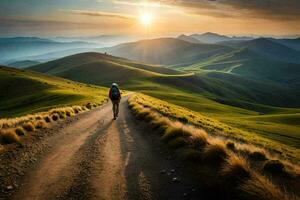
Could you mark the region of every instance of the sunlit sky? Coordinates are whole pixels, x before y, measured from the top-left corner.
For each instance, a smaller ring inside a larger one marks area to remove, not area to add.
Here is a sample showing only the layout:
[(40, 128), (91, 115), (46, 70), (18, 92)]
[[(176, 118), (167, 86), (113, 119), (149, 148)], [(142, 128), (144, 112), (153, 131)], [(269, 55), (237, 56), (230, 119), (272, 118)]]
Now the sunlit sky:
[(139, 35), (146, 34), (155, 36), (158, 35), (171, 35), (207, 32), (216, 32), (221, 34), (238, 35), (300, 35), (300, 0), (151, 0), (147, 1), (115, 0), (0, 0), (0, 36), (20, 36), (24, 35), (37, 36), (82, 36), (106, 34), (126, 34)]

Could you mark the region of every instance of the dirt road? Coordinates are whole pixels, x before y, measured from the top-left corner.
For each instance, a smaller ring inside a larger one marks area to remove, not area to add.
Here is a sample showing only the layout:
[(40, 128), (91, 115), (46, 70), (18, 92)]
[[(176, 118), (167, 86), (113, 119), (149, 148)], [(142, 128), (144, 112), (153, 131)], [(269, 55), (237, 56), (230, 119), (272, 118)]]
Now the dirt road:
[(163, 147), (154, 135), (151, 130), (147, 129), (145, 125), (135, 120), (127, 107), (127, 98), (123, 98), (120, 105), (120, 117), (116, 120), (112, 120), (111, 104), (108, 104), (102, 107), (79, 115), (77, 120), (71, 123), (59, 130), (60, 133), (47, 138), (47, 143), (51, 147), (49, 152), (41, 157), (37, 163), (26, 175), (21, 186), (10, 199), (35, 200), (62, 199), (142, 199), (197, 199), (197, 190), (182, 174), (174, 161), (168, 156)]

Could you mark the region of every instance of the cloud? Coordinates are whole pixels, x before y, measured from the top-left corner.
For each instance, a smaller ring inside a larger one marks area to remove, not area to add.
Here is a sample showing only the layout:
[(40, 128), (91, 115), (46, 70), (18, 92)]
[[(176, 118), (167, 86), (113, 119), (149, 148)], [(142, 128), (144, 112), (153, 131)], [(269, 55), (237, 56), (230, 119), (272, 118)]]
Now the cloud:
[(116, 18), (130, 20), (135, 18), (134, 16), (120, 13), (107, 12), (97, 11), (81, 10), (62, 10), (60, 11), (68, 12), (74, 14), (89, 16), (97, 17), (101, 17)]
[(161, 3), (185, 8), (192, 13), (202, 15), (209, 15), (217, 17), (236, 17), (234, 16), (253, 18), (271, 19), (284, 20), (300, 20), (300, 0), (152, 0), (153, 2), (157, 2)]

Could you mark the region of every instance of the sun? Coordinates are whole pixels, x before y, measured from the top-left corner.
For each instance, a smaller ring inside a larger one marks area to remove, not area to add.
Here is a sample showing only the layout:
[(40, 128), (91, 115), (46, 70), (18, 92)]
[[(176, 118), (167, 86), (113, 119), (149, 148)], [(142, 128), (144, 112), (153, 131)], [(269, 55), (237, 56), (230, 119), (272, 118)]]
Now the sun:
[(144, 13), (140, 15), (140, 21), (143, 26), (150, 26), (152, 24), (153, 20), (153, 16), (149, 13)]

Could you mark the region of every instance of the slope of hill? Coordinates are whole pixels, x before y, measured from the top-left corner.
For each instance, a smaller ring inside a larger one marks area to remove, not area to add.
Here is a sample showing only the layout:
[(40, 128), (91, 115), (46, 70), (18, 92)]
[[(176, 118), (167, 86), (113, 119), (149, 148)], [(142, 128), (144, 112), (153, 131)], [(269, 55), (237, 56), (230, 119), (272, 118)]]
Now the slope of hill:
[[(216, 72), (201, 72), (194, 75), (180, 74), (176, 71), (165, 71), (169, 73), (162, 74), (165, 68), (145, 65), (130, 61), (125, 59), (94, 53), (86, 53), (67, 57), (62, 59), (35, 66), (29, 69), (64, 77), (67, 77), (73, 80), (78, 80), (85, 83), (94, 83), (100, 85), (109, 85), (113, 82), (118, 82), (122, 88), (135, 91), (139, 91), (172, 103), (186, 107), (206, 115), (217, 118), (227, 123), (241, 128), (258, 132), (263, 135), (270, 134), (274, 136), (278, 135), (281, 130), (285, 129), (285, 135), (295, 135), (298, 129), (284, 122), (289, 120), (288, 114), (300, 112), (300, 95), (299, 90), (273, 81), (251, 79), (241, 75), (232, 73)], [(259, 120), (249, 119), (249, 117), (256, 116), (266, 116), (270, 114), (275, 115), (282, 115), (282, 122), (265, 122), (258, 126)], [(257, 55), (251, 51), (242, 51), (238, 58), (245, 59), (250, 55)], [(285, 136), (278, 137), (278, 140), (289, 142)]]
[(102, 52), (106, 51), (113, 55), (122, 57), (137, 61), (146, 63), (159, 64), (170, 65), (183, 66), (188, 65), (200, 60), (216, 54), (223, 53), (231, 49), (231, 48), (218, 45), (208, 44), (197, 44), (184, 41), (179, 39), (169, 38), (159, 38), (161, 39), (144, 40), (136, 42), (122, 44), (111, 48), (101, 49)]
[(282, 84), (287, 84), (291, 86), (300, 86), (300, 65), (298, 64), (287, 63), (266, 58), (246, 48), (241, 48), (224, 54), (211, 57), (206, 60), (192, 65), (187, 67), (181, 68), (181, 70), (188, 71), (214, 70), (219, 71), (238, 74), (254, 80), (267, 80), (281, 83)]
[(84, 104), (88, 102), (100, 102), (105, 100), (107, 95), (107, 89), (102, 87), (92, 86), (67, 80), (60, 78), (49, 76), (43, 74), (10, 68), (8, 67), (0, 66), (0, 117), (10, 117), (19, 116), (30, 113), (33, 113), (51, 109), (49, 108), (79, 104)]
[(7, 64), (8, 66), (18, 68), (24, 68), (39, 64), (41, 63), (37, 61), (27, 60), (20, 60), (22, 61), (11, 62)]
[(270, 38), (271, 41), (279, 43), (295, 50), (300, 51), (300, 38), (292, 39), (276, 39)]
[(202, 43), (200, 41), (190, 36), (188, 36), (183, 34), (179, 36), (176, 38), (187, 42), (194, 43)]
[(278, 60), (286, 62), (296, 63), (300, 63), (300, 52), (282, 44), (274, 39), (260, 38), (249, 41), (238, 41), (240, 42), (234, 41), (228, 41), (220, 43), (220, 44), (232, 47), (239, 48), (247, 48), (253, 51), (270, 59), (274, 60)]
[(66, 78), (82, 82), (95, 84), (108, 85), (108, 86), (113, 82), (117, 82), (121, 84), (126, 82), (133, 78), (145, 78), (153, 76), (166, 74), (171, 75), (178, 75), (183, 73), (178, 71), (158, 66), (140, 64), (135, 62), (120, 58), (98, 53), (82, 53), (56, 60), (45, 63), (28, 68), (32, 70)]

